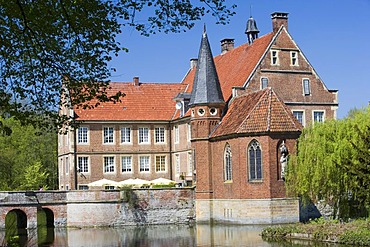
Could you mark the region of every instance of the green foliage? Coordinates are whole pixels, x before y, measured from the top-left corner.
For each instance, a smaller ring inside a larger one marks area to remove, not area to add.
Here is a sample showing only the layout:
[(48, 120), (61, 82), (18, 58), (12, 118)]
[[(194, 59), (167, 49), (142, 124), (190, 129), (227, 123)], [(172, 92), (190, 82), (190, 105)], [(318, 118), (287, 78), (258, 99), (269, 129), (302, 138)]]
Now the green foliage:
[(171, 188), (175, 187), (176, 183), (171, 183), (169, 184), (155, 184), (151, 185), (151, 188)]
[(0, 117), (0, 121), (11, 127), (13, 132), (9, 135), (0, 135), (0, 166), (0, 190), (37, 190), (40, 185), (53, 189), (57, 188), (57, 140), (57, 136), (55, 132), (42, 132), (30, 125), (23, 125), (18, 121), (13, 118), (1, 119)]
[[(1, 65), (0, 78), (0, 112), (3, 116), (15, 116), (23, 122), (37, 123), (52, 119), (60, 123), (69, 119), (68, 115), (59, 116), (57, 110), (61, 106), (96, 107), (101, 102), (109, 101), (118, 102), (125, 93), (118, 92), (113, 95), (107, 95), (108, 81), (112, 69), (108, 67), (108, 62), (121, 51), (128, 51), (117, 40), (118, 35), (127, 27), (136, 30), (146, 36), (160, 32), (180, 32), (192, 28), (195, 22), (205, 15), (210, 14), (216, 17), (217, 23), (225, 24), (234, 13), (235, 5), (228, 7), (224, 0), (201, 0), (197, 1), (179, 0), (107, 0), (19, 1), (10, 0), (0, 2), (0, 52), (0, 61)], [(60, 98), (60, 94), (71, 96)], [(7, 130), (0, 125), (0, 129)]]
[(349, 244), (359, 246), (370, 246), (370, 224), (368, 220), (361, 219), (346, 223), (334, 220), (325, 220), (321, 217), (320, 219), (311, 221), (306, 224), (298, 223), (300, 224), (293, 224), (274, 226), (264, 228), (261, 234), (263, 239), (271, 241), (282, 240), (292, 238), (299, 238), (304, 236), (304, 238), (319, 241), (330, 241), (343, 244)]
[(287, 186), (289, 192), (294, 195), (299, 195), (306, 199), (316, 202), (321, 200), (333, 206), (335, 210), (335, 214), (342, 218), (347, 218), (350, 216), (351, 208), (356, 205), (360, 208), (369, 207), (370, 203), (370, 106), (366, 109), (351, 112), (351, 117), (341, 120), (330, 120), (323, 123), (316, 123), (312, 126), (304, 129), (298, 141), (298, 154), (291, 156), (286, 178)]

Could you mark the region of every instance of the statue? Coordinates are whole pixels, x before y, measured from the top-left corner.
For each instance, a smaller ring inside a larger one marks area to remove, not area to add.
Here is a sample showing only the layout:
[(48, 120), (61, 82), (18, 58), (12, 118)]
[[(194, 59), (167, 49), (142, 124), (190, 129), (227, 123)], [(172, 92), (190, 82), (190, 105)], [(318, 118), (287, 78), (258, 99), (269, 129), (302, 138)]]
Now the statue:
[(285, 144), (285, 142), (284, 140), (280, 148), (280, 152), (281, 156), (280, 160), (281, 168), (281, 177), (284, 181), (285, 179), (285, 174), (287, 163), (288, 154), (288, 150)]

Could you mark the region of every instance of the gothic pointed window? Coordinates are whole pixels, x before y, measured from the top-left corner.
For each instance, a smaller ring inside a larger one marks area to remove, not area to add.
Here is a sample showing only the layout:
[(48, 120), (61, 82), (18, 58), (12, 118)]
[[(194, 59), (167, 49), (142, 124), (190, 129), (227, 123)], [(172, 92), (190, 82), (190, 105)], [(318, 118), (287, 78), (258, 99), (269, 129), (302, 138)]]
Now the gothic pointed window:
[(232, 156), (231, 149), (229, 144), (226, 144), (226, 146), (224, 152), (224, 180), (227, 181), (232, 181)]
[(248, 148), (249, 178), (250, 181), (259, 180), (263, 179), (262, 178), (262, 154), (261, 147), (259, 142), (255, 140), (253, 140), (250, 144)]

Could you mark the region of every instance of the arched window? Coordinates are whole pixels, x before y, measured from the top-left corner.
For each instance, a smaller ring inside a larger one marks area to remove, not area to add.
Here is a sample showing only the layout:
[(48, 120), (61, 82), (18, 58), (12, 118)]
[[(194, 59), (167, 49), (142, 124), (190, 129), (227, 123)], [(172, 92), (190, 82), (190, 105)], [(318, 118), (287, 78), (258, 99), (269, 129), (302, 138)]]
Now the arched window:
[(232, 179), (232, 156), (231, 149), (229, 144), (226, 144), (226, 146), (224, 152), (224, 180), (227, 181), (231, 181)]
[(252, 180), (261, 180), (262, 178), (262, 154), (261, 147), (258, 141), (254, 140), (250, 143), (250, 144), (248, 148), (249, 171), (249, 179)]

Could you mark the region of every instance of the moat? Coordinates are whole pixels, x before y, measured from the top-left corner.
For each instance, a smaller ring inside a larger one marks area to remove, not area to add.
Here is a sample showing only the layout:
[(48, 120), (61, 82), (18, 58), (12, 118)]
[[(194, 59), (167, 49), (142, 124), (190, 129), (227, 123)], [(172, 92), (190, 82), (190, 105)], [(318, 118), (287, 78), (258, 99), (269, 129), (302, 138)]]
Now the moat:
[[(247, 247), (249, 246), (254, 247), (309, 246), (314, 246), (319, 247), (324, 246), (328, 247), (335, 246), (337, 247), (345, 245), (339, 245), (298, 241), (282, 243), (270, 243), (265, 241), (261, 238), (260, 234), (264, 226), (238, 226), (216, 225), (212, 226), (208, 225), (160, 225), (156, 226), (127, 227), (121, 228), (61, 228), (39, 229), (37, 233), (33, 230), (29, 230), (28, 235), (28, 239), (24, 238), (23, 242), (20, 246), (43, 246), (88, 247), (113, 247), (118, 246), (137, 247), (196, 247)], [(4, 244), (5, 231), (0, 231), (0, 243)]]

